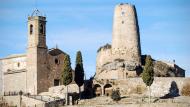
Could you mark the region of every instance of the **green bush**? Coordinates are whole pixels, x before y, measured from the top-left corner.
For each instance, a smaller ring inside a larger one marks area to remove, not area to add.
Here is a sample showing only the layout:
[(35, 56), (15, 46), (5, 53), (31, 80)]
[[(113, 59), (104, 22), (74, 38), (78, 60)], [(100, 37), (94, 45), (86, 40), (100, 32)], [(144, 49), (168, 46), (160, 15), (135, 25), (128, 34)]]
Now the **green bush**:
[(115, 90), (117, 91), (113, 91), (111, 97), (114, 101), (119, 101), (121, 99), (119, 90)]

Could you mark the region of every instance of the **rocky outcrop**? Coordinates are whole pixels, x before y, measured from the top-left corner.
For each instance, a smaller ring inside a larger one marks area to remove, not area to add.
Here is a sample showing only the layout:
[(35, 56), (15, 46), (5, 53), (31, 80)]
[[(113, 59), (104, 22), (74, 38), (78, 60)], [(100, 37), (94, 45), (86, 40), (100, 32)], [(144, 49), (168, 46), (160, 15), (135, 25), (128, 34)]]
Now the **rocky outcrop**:
[(154, 75), (157, 77), (184, 77), (185, 75), (185, 70), (182, 69), (173, 63), (168, 64), (161, 61), (154, 61)]
[(120, 68), (121, 68), (125, 69), (129, 71), (133, 71), (137, 69), (136, 68), (139, 66), (134, 63), (130, 63), (127, 61), (121, 60), (123, 59), (119, 59), (117, 60), (116, 60), (112, 62), (107, 63), (102, 66), (101, 71), (105, 71), (106, 70), (107, 71), (116, 70)]

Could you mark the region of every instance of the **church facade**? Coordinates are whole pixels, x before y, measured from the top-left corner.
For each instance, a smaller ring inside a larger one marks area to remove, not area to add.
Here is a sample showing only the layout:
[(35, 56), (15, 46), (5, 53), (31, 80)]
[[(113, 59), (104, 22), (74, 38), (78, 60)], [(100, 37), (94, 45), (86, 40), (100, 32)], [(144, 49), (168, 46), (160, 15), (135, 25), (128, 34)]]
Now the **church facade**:
[(16, 54), (0, 59), (0, 72), (2, 77), (1, 82), (1, 94), (6, 93), (14, 92), (18, 92), (21, 90), (25, 93), (29, 93), (33, 95), (36, 95), (42, 92), (48, 91), (48, 88), (62, 84), (61, 83), (61, 73), (63, 66), (63, 60), (66, 53), (57, 48), (48, 49), (47, 45), (46, 44), (46, 19), (39, 10), (35, 10), (32, 14), (32, 15), (28, 17), (28, 40), (27, 49), (25, 54)]

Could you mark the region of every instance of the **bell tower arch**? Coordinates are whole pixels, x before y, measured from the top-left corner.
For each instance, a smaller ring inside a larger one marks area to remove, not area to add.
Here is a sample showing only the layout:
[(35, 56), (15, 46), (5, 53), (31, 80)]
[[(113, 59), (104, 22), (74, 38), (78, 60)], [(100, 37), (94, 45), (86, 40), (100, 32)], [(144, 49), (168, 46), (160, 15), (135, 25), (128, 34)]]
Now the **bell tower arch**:
[(41, 14), (39, 10), (35, 10), (32, 14), (32, 15), (28, 17), (28, 48), (35, 47), (47, 48), (46, 43), (46, 29), (45, 31), (46, 27), (46, 17), (45, 17)]

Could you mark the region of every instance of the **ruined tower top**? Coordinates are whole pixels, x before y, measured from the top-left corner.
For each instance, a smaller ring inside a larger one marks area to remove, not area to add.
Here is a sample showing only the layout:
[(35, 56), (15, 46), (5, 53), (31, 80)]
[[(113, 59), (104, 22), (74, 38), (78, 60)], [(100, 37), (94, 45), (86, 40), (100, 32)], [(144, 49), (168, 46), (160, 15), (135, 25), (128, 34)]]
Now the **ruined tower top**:
[(141, 64), (141, 56), (140, 39), (139, 30), (137, 18), (135, 6), (127, 3), (121, 3), (115, 7), (113, 22), (112, 42), (112, 54), (114, 55), (114, 59), (123, 59), (129, 63)]

